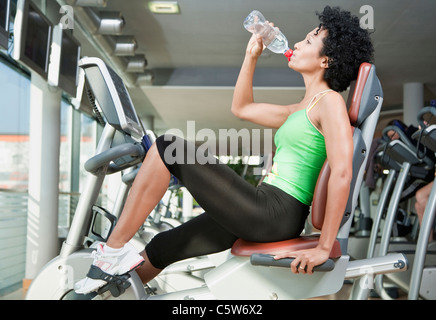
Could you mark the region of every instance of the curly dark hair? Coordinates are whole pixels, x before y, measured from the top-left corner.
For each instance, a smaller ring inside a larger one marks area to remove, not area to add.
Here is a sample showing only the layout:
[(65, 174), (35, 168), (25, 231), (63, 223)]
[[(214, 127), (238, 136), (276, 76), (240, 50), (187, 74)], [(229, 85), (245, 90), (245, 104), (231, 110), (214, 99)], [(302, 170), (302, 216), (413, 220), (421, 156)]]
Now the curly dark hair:
[(361, 63), (366, 62), (373, 63), (373, 58), (374, 50), (368, 30), (361, 28), (358, 16), (354, 16), (348, 11), (341, 10), (339, 7), (334, 7), (326, 6), (321, 14), (317, 12), (320, 21), (319, 30), (322, 29), (326, 30), (328, 34), (324, 39), (324, 46), (320, 54), (329, 57), (329, 66), (326, 70), (324, 77), (331, 89), (341, 92), (347, 89), (351, 82), (357, 78), (359, 67)]

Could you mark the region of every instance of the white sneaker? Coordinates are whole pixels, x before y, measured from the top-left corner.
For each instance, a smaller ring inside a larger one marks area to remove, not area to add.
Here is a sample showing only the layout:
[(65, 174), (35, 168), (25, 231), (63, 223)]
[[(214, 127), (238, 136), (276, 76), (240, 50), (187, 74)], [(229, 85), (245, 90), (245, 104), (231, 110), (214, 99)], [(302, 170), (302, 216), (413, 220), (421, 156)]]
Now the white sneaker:
[[(126, 243), (124, 247), (112, 252), (115, 250), (99, 244), (97, 250), (92, 253), (94, 260), (92, 265), (96, 266), (104, 272), (111, 275), (122, 275), (140, 266), (144, 261), (144, 259), (130, 243)], [(87, 294), (97, 290), (106, 284), (106, 281), (99, 279), (92, 279), (87, 277), (75, 283), (74, 289), (77, 294)]]

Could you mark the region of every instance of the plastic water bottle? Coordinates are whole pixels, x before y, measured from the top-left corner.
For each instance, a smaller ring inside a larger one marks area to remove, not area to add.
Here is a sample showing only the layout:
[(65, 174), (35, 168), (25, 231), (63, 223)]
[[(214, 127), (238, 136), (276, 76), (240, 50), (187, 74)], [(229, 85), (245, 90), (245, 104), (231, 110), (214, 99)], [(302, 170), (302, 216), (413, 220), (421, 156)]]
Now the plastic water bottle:
[(267, 23), (265, 17), (257, 10), (253, 10), (245, 19), (243, 23), (245, 29), (252, 33), (261, 35), (263, 43), (268, 49), (275, 53), (279, 53), (283, 54), (287, 57), (289, 62), (293, 52), (289, 47), (287, 38), (283, 34), (278, 28), (274, 27)]

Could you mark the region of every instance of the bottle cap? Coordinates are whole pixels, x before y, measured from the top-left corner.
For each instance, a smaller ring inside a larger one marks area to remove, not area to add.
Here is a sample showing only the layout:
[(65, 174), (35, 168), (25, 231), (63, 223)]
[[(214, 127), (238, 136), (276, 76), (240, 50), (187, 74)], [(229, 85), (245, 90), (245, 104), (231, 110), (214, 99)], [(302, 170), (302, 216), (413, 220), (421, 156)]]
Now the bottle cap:
[(288, 49), (284, 54), (288, 59), (289, 62), (293, 54), (293, 50), (292, 49)]

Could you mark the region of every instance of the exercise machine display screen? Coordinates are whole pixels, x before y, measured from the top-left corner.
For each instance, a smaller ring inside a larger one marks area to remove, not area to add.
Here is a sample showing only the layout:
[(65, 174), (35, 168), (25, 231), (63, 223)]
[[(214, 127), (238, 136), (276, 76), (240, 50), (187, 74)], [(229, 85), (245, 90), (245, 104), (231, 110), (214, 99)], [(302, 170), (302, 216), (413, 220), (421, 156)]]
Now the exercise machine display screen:
[(53, 27), (53, 26), (46, 16), (39, 10), (35, 4), (27, 0), (18, 0), (17, 7), (17, 12), (14, 24), (14, 59), (21, 61), (34, 71), (40, 74), (43, 78), (47, 79), (49, 66), (49, 60)]
[(102, 111), (102, 115), (106, 122), (136, 138), (141, 140), (144, 134), (144, 129), (125, 85), (120, 76), (109, 66), (99, 58), (93, 57), (84, 57), (79, 62), (79, 66), (85, 71), (86, 79), (86, 84), (91, 88), (88, 91), (88, 97), (92, 92), (91, 103), (98, 102), (95, 104), (94, 111), (98, 107)]
[(69, 32), (63, 31), (61, 55), (60, 59), (59, 76), (59, 86), (70, 94), (74, 96), (76, 92), (78, 77), (78, 62), (80, 58), (80, 46), (76, 40), (72, 36)]
[(123, 110), (125, 116), (128, 123), (133, 124), (140, 126), (140, 123), (135, 110), (129, 94), (121, 78), (108, 66), (108, 70), (110, 74), (118, 94)]
[(29, 11), (28, 15), (26, 35), (24, 44), (24, 54), (40, 68), (43, 70), (47, 70), (48, 66), (48, 61), (50, 41), (51, 30), (51, 26), (35, 9), (33, 5), (29, 5)]

